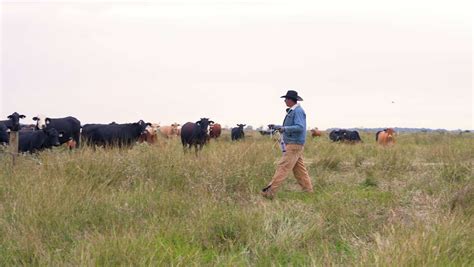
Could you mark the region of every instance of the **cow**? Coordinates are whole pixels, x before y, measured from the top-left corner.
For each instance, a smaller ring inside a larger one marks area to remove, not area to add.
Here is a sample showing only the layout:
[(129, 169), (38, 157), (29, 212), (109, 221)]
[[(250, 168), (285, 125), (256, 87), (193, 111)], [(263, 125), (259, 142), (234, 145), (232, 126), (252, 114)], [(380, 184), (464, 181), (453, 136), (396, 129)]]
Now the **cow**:
[(94, 124), (84, 125), (82, 132), (83, 138), (88, 144), (91, 144), (106, 147), (114, 147), (112, 146), (124, 147), (122, 146), (130, 147), (136, 142), (137, 142), (139, 138), (146, 130), (148, 126), (151, 126), (151, 123), (146, 123), (142, 120), (135, 123), (117, 124)]
[(3, 124), (0, 124), (0, 145), (8, 145), (9, 143), (9, 135), (10, 129), (6, 128), (8, 127)]
[(185, 153), (188, 147), (190, 150), (194, 145), (196, 154), (197, 154), (198, 150), (198, 145), (200, 151), (206, 143), (208, 139), (208, 128), (210, 124), (214, 124), (214, 122), (209, 120), (209, 118), (201, 118), (200, 120), (194, 123), (188, 122), (183, 125), (181, 129), (181, 140)]
[(19, 131), (19, 152), (25, 152), (34, 153), (41, 150), (48, 148), (52, 148), (54, 146), (60, 146), (59, 138), (61, 138), (63, 134), (62, 132), (58, 132), (55, 128), (47, 127), (40, 130), (25, 132)]
[(15, 112), (13, 113), (7, 117), (9, 119), (7, 120), (0, 120), (0, 124), (4, 125), (9, 129), (12, 131), (19, 131), (20, 129), (20, 119), (23, 119), (27, 117), (24, 115), (20, 115), (19, 113)]
[(389, 129), (385, 129), (382, 131), (378, 131), (376, 134), (376, 141), (378, 144), (386, 146), (387, 145), (391, 145), (395, 144), (394, 131), (392, 128), (387, 128)]
[(44, 116), (37, 116), (32, 119), (36, 122), (36, 129), (38, 130), (43, 129), (48, 127), (54, 128), (59, 132), (63, 133), (59, 140), (60, 144), (68, 143), (71, 139), (75, 141), (76, 148), (79, 148), (80, 142), (81, 124), (79, 120), (71, 116), (63, 118), (51, 118)]
[(139, 139), (139, 143), (148, 142), (146, 143), (152, 144), (156, 143), (159, 130), (160, 127), (159, 124), (152, 123), (150, 126), (147, 126), (144, 133), (140, 135)]
[(173, 123), (173, 124), (165, 126), (161, 126), (159, 129), (160, 134), (164, 137), (169, 138), (171, 138), (175, 136), (179, 136), (179, 128), (177, 128), (181, 125), (177, 123)]
[(362, 141), (358, 132), (357, 131), (353, 131), (342, 129), (340, 130), (334, 130), (330, 132), (329, 138), (334, 142), (348, 142), (353, 143), (360, 142)]
[(118, 125), (114, 122), (113, 122), (109, 124), (86, 124), (82, 126), (81, 131), (81, 141), (87, 145), (91, 144), (93, 143), (89, 143), (93, 140), (90, 140), (94, 130), (99, 127), (101, 126), (112, 125)]
[(220, 137), (222, 129), (221, 125), (217, 123), (213, 123), (215, 124), (210, 125), (210, 126), (209, 134), (210, 138), (218, 139), (216, 138)]
[(311, 135), (313, 138), (316, 137), (321, 137), (322, 133), (321, 135), (321, 131), (318, 130), (318, 128), (317, 128), (310, 130), (311, 134)]
[(245, 137), (244, 128), (245, 124), (237, 124), (238, 127), (235, 127), (231, 129), (231, 138), (234, 142), (236, 140), (243, 139)]

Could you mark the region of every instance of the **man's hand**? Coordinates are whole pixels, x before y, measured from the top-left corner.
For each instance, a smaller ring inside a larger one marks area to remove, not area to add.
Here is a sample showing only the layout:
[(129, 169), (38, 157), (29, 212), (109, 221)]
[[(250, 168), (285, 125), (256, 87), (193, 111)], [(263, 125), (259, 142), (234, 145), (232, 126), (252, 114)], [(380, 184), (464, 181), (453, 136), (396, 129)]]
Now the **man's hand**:
[(275, 130), (280, 131), (278, 132), (283, 133), (285, 130), (286, 129), (282, 126), (275, 126)]

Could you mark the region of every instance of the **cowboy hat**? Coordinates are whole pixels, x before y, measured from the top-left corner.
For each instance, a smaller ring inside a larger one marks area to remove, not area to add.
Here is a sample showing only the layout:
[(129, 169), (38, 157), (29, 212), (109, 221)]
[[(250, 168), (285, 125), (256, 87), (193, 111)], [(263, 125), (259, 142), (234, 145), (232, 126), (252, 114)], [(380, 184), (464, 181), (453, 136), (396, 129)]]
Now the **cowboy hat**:
[(292, 99), (296, 101), (303, 101), (303, 100), (300, 96), (299, 97), (297, 92), (293, 90), (288, 90), (286, 94), (286, 95), (280, 97), (283, 98), (288, 98)]

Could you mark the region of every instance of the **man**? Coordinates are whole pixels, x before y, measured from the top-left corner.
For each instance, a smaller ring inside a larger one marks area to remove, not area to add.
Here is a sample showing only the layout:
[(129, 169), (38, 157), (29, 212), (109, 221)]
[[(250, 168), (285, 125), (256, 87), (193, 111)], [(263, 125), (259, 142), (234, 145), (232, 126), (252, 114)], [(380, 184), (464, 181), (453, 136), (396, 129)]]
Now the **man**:
[(287, 113), (282, 126), (275, 126), (275, 128), (283, 134), (283, 140), (286, 146), (286, 151), (279, 162), (275, 173), (270, 183), (261, 192), (262, 196), (269, 198), (273, 198), (278, 189), (287, 177), (290, 171), (292, 170), (296, 179), (305, 192), (313, 192), (313, 186), (307, 170), (304, 164), (303, 157), (304, 146), (306, 137), (306, 115), (302, 107), (298, 102), (303, 100), (296, 91), (289, 90), (286, 95), (282, 96), (288, 108)]

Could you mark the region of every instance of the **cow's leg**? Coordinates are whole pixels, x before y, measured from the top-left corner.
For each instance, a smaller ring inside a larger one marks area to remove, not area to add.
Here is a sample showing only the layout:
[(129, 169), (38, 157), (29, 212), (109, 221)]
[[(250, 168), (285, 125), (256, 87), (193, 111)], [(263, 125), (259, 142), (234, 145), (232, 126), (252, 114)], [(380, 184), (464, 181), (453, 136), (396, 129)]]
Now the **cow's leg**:
[(75, 148), (77, 148), (78, 149), (80, 145), (80, 138), (81, 140), (80, 132), (76, 132), (78, 133), (73, 134), (73, 138), (76, 144), (75, 143)]
[(195, 155), (198, 156), (198, 144), (197, 143), (193, 146), (195, 146)]

